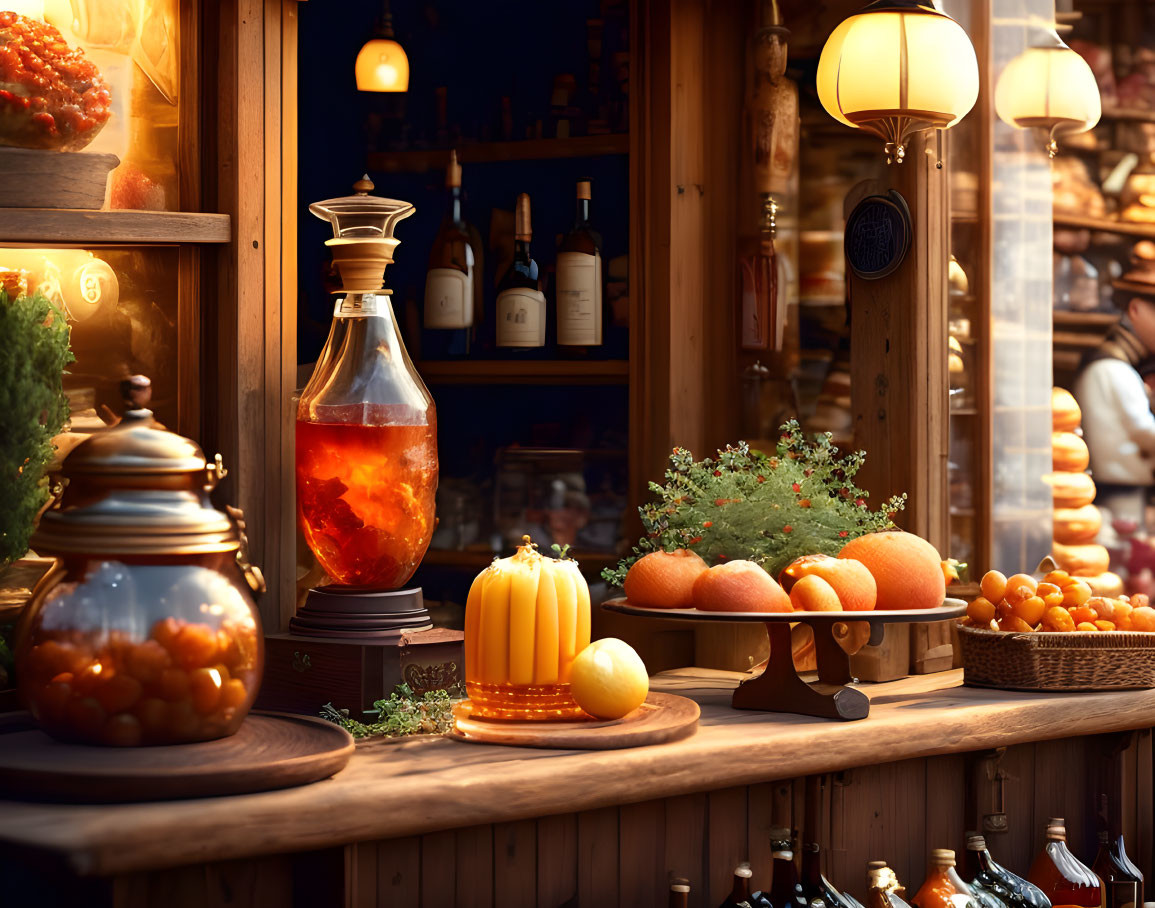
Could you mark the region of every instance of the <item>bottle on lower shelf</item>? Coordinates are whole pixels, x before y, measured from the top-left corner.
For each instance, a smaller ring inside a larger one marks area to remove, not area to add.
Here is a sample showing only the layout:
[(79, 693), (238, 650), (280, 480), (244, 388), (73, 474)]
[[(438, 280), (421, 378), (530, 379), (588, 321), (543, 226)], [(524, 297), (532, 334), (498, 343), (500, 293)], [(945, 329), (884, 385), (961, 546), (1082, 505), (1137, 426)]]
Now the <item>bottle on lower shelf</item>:
[(914, 908), (981, 908), (1001, 908), (996, 898), (992, 904), (977, 900), (967, 884), (961, 879), (955, 868), (956, 861), (954, 851), (949, 849), (933, 849), (930, 855), (926, 879), (911, 901)]
[(1044, 846), (1032, 864), (1027, 878), (1041, 890), (1055, 908), (1066, 908), (1071, 905), (1080, 908), (1101, 908), (1103, 901), (1102, 883), (1097, 875), (1073, 855), (1066, 844), (1065, 822), (1063, 818), (1051, 818), (1046, 826)]
[(970, 885), (977, 895), (981, 892), (993, 895), (1008, 908), (1051, 908), (1049, 901), (1041, 889), (994, 861), (987, 848), (985, 838), (977, 833), (967, 833), (967, 868), (971, 881)]

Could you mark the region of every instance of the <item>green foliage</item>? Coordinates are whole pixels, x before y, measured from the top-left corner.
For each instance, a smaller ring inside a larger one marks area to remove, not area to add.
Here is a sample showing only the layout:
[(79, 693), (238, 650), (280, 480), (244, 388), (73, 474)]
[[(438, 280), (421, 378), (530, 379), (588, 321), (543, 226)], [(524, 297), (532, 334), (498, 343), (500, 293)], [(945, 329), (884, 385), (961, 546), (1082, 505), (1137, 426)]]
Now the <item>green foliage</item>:
[(892, 515), (904, 507), (906, 494), (892, 497), (875, 511), (867, 507), (868, 494), (852, 481), (866, 459), (862, 450), (841, 456), (826, 432), (807, 442), (796, 420), (782, 425), (775, 457), (750, 450), (745, 441), (718, 451), (716, 457), (695, 461), (690, 451), (674, 448), (663, 484), (649, 483), (654, 499), (638, 509), (647, 535), (617, 567), (603, 570), (603, 579), (620, 588), (630, 566), (638, 557), (655, 550), (691, 549), (709, 564), (742, 559), (755, 561), (774, 576), (799, 556), (822, 553), (836, 555), (850, 539), (893, 526)]
[(377, 722), (366, 723), (350, 718), (348, 710), (335, 708), (330, 702), (320, 710), (320, 717), (346, 728), (355, 738), (374, 736), (398, 737), (421, 734), (445, 734), (452, 726), (452, 700), (445, 690), (428, 691), (418, 698), (407, 684), (399, 684), (388, 700), (382, 699), (374, 703), (375, 710), (365, 712), (377, 712), (378, 718)]
[(74, 359), (69, 346), (69, 330), (63, 313), (40, 292), (11, 299), (6, 291), (0, 289), (0, 566), (25, 555), (37, 512), (50, 498), (44, 473), (53, 456), (52, 438), (61, 431), (69, 415), (68, 403), (61, 386), (66, 365)]

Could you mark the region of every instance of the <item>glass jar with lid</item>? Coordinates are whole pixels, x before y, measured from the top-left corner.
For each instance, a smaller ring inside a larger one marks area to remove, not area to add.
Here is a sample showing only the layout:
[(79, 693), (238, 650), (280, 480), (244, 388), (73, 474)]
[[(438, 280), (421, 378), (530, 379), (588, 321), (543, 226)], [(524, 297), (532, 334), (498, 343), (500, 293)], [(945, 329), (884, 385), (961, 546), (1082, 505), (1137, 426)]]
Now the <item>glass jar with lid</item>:
[(183, 743), (224, 737), (236, 732), (256, 697), (263, 667), (263, 638), (253, 596), (264, 587), (262, 576), (244, 554), (243, 515), (215, 510), (208, 495), (225, 474), (219, 456), (210, 464), (196, 443), (163, 429), (146, 407), (150, 393), (149, 381), (140, 375), (122, 385), (129, 406), (119, 424), (80, 443), (63, 462), (63, 491), (54, 507), (45, 512), (31, 543), (38, 553), (56, 557), (57, 563), (36, 588), (17, 632), (16, 669), (21, 697), (43, 729), (58, 739), (116, 746)]

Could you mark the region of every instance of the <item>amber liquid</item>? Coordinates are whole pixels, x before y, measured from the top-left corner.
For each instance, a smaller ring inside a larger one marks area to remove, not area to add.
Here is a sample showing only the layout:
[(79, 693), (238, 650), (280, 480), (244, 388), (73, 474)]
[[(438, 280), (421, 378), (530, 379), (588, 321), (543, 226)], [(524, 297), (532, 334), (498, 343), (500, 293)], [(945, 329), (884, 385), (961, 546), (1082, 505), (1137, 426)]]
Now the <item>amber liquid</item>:
[(434, 527), (437, 474), (436, 425), (390, 425), (378, 426), (320, 423), (298, 420), (296, 432), (296, 464), (298, 517), (308, 545), (334, 584), (371, 589), (396, 589), (410, 579), (428, 547)]
[(1082, 908), (1100, 908), (1103, 903), (1102, 890), (1099, 878), (1069, 851), (1064, 841), (1048, 840), (1042, 852), (1037, 856), (1030, 869), (1028, 879), (1042, 890), (1054, 907), (1075, 906)]

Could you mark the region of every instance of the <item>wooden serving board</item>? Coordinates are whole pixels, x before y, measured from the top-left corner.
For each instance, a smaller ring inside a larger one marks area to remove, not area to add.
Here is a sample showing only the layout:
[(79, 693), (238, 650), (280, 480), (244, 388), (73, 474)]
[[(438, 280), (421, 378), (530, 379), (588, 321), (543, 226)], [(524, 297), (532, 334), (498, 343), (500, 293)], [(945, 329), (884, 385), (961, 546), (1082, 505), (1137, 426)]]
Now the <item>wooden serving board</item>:
[(326, 779), (344, 767), (354, 752), (354, 740), (343, 728), (318, 718), (278, 713), (250, 713), (236, 734), (219, 740), (183, 745), (125, 748), (91, 746), (59, 742), (39, 730), (28, 713), (6, 716), (0, 723), (0, 794), (16, 799), (103, 803), (135, 802), (230, 795), (286, 788)]
[(565, 721), (528, 722), (495, 720), (471, 717), (469, 700), (460, 702), (454, 709), (455, 726), (448, 736), (464, 741), (482, 743), (571, 750), (603, 750), (636, 747), (680, 740), (695, 733), (701, 711), (695, 701), (676, 695), (651, 691), (640, 708), (620, 719), (607, 721), (594, 719)]

